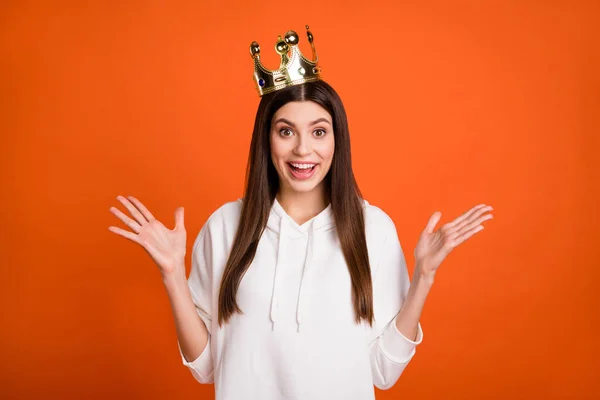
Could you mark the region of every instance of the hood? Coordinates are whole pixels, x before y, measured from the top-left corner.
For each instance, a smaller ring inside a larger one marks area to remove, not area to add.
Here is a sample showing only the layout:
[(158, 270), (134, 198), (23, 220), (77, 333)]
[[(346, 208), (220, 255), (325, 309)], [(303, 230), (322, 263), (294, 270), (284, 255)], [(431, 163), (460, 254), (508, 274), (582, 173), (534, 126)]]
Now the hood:
[[(301, 324), (306, 320), (304, 302), (305, 304), (307, 280), (306, 277), (310, 272), (312, 265), (312, 259), (314, 252), (315, 235), (328, 231), (335, 228), (335, 222), (333, 216), (331, 203), (315, 217), (300, 225), (291, 218), (285, 211), (277, 200), (275, 199), (272, 206), (267, 224), (267, 229), (277, 233), (279, 238), (277, 250), (275, 270), (273, 278), (273, 285), (270, 309), (270, 318), (272, 322), (272, 329), (275, 330), (276, 324), (279, 314), (278, 300), (277, 297), (281, 295), (290, 295), (279, 292), (281, 274), (277, 272), (282, 268), (281, 263), (282, 257), (282, 249), (285, 248), (284, 243), (291, 238), (297, 238), (303, 236), (307, 237), (307, 242), (303, 267), (297, 301), (296, 316), (296, 320), (299, 333)], [(364, 206), (368, 205), (365, 199)]]
[(335, 226), (333, 216), (331, 203), (322, 211), (316, 216), (305, 223), (300, 225), (289, 216), (277, 200), (275, 199), (272, 206), (267, 224), (267, 228), (277, 233), (281, 234), (283, 229), (286, 236), (296, 237), (309, 235), (315, 231), (329, 230)]

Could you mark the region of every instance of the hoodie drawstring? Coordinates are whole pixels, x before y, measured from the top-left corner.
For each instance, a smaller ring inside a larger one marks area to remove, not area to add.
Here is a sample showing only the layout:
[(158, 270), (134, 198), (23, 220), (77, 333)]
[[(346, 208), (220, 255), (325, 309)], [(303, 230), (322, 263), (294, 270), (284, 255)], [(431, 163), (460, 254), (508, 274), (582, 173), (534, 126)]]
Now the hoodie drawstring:
[(306, 255), (305, 262), (303, 266), (302, 275), (301, 277), (297, 305), (296, 318), (298, 326), (297, 330), (300, 331), (300, 326), (304, 319), (306, 313), (303, 313), (303, 305), (302, 298), (307, 296), (302, 296), (303, 289), (306, 285), (304, 283), (307, 272), (311, 263), (314, 250), (314, 223), (311, 223), (309, 229), (308, 235)]
[(270, 314), (270, 318), (272, 322), (272, 330), (274, 330), (278, 314), (278, 307), (279, 307), (277, 295), (278, 279), (278, 271), (280, 268), (280, 262), (282, 258), (283, 241), (286, 236), (285, 231), (285, 225), (284, 220), (282, 217), (280, 220), (279, 233), (278, 250), (277, 248), (276, 262), (274, 272), (272, 293)]
[[(271, 231), (278, 235), (276, 247), (275, 267), (273, 273), (273, 283), (270, 307), (270, 319), (274, 331), (276, 323), (281, 316), (281, 296), (294, 295), (290, 293), (281, 293), (283, 283), (281, 281), (286, 276), (285, 272), (286, 260), (285, 253), (291, 251), (295, 254), (299, 253), (296, 248), (289, 248), (290, 240), (307, 239), (304, 263), (300, 272), (300, 281), (297, 294), (296, 313), (297, 330), (300, 331), (300, 326), (306, 323), (309, 309), (308, 304), (310, 300), (310, 276), (318, 247), (315, 238), (315, 232), (325, 233), (335, 226), (331, 210), (331, 204), (308, 223), (299, 225), (289, 217), (276, 199), (274, 199), (267, 226)], [(296, 268), (296, 262), (300, 260), (295, 259), (289, 263)]]
[[(279, 222), (279, 238), (273, 280), (273, 284), (270, 311), (270, 317), (272, 324), (272, 330), (275, 330), (275, 324), (277, 320), (279, 312), (278, 290), (280, 277), (281, 273), (279, 271), (281, 267), (281, 263), (283, 258), (284, 245), (284, 241), (287, 237), (286, 230), (288, 229), (282, 217)], [(297, 330), (300, 331), (300, 326), (306, 319), (306, 314), (304, 311), (304, 303), (303, 299), (307, 298), (306, 290), (306, 276), (311, 264), (314, 252), (314, 224), (311, 223), (308, 230), (306, 256), (302, 271), (297, 302), (296, 319), (298, 327)]]

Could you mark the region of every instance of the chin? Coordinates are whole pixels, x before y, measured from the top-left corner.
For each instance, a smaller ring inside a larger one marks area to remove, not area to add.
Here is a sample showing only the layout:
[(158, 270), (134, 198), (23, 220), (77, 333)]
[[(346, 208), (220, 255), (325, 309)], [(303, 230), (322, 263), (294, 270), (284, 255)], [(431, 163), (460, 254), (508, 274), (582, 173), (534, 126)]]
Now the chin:
[(303, 182), (297, 181), (292, 178), (286, 177), (286, 185), (289, 190), (293, 192), (300, 193), (308, 193), (313, 191), (319, 188), (323, 183), (324, 177), (319, 180), (319, 178), (315, 177), (312, 179)]
[(305, 183), (292, 183), (288, 182), (288, 187), (291, 191), (301, 193), (307, 193), (311, 192), (319, 187), (320, 182), (316, 184), (312, 184), (307, 182)]

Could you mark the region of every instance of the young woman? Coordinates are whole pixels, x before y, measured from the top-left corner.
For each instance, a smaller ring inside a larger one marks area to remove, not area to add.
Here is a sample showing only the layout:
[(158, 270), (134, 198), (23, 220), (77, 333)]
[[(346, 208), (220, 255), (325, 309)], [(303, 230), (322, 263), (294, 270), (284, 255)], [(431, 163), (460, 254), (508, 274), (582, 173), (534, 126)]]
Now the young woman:
[[(491, 207), (481, 204), (434, 232), (442, 213), (433, 213), (416, 246), (412, 283), (394, 224), (384, 211), (362, 199), (352, 171), (348, 125), (342, 101), (332, 87), (321, 79), (319, 67), (309, 65), (314, 76), (276, 89), (275, 78), (262, 75), (260, 65), (254, 69), (260, 100), (251, 145), (244, 198), (224, 204), (209, 217), (193, 244), (191, 273), (187, 281), (185, 268), (186, 236), (183, 207), (176, 209), (174, 230), (166, 229), (136, 197), (117, 197), (131, 214), (131, 218), (112, 206), (111, 211), (134, 232), (112, 227), (108, 229), (143, 246), (158, 265), (171, 303), (182, 361), (200, 383), (215, 383), (216, 399), (311, 399), (374, 399), (374, 388), (389, 389), (401, 375), (424, 337), (419, 319), (439, 265), (452, 249), (482, 229), (481, 223), (491, 218)], [(282, 69), (296, 68), (297, 38), (289, 32), (281, 44)], [(253, 43), (252, 54), (257, 63), (259, 47)]]

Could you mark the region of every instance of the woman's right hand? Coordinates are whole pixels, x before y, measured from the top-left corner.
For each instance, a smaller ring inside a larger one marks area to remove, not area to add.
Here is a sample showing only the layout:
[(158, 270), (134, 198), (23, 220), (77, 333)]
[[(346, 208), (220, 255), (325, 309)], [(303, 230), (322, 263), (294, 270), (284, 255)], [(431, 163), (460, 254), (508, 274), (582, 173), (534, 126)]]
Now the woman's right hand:
[(151, 214), (141, 202), (132, 196), (125, 197), (117, 196), (118, 200), (127, 208), (133, 219), (115, 207), (110, 208), (111, 212), (133, 231), (132, 232), (110, 225), (109, 230), (142, 246), (158, 266), (163, 277), (167, 276), (177, 270), (182, 268), (185, 276), (186, 232), (184, 225), (184, 207), (178, 207), (175, 212), (175, 228), (171, 230), (167, 228)]

